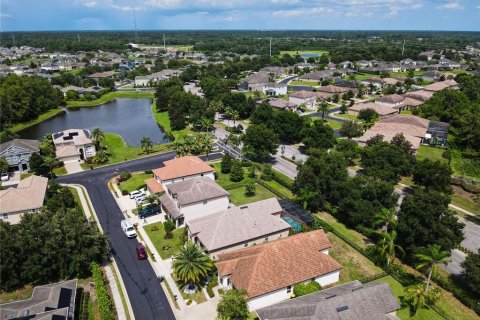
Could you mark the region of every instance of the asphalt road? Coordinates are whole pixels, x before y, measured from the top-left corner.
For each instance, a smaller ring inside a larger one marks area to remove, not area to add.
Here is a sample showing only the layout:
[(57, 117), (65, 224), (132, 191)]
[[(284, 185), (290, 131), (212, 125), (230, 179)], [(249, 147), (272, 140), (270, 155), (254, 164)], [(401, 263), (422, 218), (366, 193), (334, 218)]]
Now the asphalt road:
[[(127, 171), (131, 172), (149, 170), (163, 166), (163, 162), (175, 157), (174, 151), (150, 157), (135, 160), (60, 177), (55, 180), (60, 183), (82, 184), (87, 190), (104, 232), (108, 235), (108, 241), (122, 277), (131, 303), (135, 319), (154, 319), (169, 320), (175, 318), (165, 294), (150, 263), (146, 260), (138, 260), (135, 249), (137, 241), (126, 237), (120, 227), (120, 222), (124, 217), (114, 198), (108, 189), (107, 182), (117, 174)], [(208, 159), (215, 159), (221, 157), (221, 154), (211, 154)]]

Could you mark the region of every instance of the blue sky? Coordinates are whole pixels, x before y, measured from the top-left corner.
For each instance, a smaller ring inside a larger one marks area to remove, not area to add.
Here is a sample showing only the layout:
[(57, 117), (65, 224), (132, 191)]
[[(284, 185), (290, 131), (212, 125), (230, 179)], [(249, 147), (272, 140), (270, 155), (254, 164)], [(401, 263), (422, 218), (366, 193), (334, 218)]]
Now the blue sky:
[(480, 0), (47, 0), (1, 0), (0, 9), (1, 31), (49, 30), (118, 30), (133, 29), (133, 9), (135, 8), (138, 30), (215, 29), (309, 29), (380, 30), (457, 30), (480, 31)]

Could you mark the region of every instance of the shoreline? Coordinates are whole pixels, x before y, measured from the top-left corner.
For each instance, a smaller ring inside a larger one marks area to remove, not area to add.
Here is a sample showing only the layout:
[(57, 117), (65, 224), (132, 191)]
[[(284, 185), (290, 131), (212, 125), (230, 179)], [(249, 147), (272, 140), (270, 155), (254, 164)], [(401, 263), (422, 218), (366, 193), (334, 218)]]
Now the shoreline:
[(35, 119), (23, 123), (19, 123), (12, 126), (11, 131), (15, 133), (19, 133), (21, 131), (40, 123), (50, 119), (65, 111), (65, 107), (61, 108), (52, 109), (40, 115)]
[(154, 99), (154, 92), (144, 92), (122, 91), (113, 91), (108, 93), (107, 93), (98, 99), (89, 101), (72, 100), (65, 103), (67, 103), (66, 107), (69, 108), (92, 107), (101, 105), (112, 101), (118, 98), (131, 98), (138, 99), (136, 98), (142, 99), (140, 98), (149, 99)]

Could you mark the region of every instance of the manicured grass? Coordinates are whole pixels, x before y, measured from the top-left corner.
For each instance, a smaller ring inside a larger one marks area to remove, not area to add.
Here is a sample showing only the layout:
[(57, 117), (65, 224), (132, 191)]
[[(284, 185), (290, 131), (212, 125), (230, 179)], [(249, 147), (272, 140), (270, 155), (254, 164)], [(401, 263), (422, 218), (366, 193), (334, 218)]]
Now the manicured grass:
[(332, 233), (328, 233), (327, 236), (332, 246), (329, 250), (329, 255), (342, 265), (344, 267), (340, 272), (340, 280), (339, 284), (361, 279), (367, 277), (373, 276), (382, 272), (383, 271), (372, 262), (338, 237)]
[(291, 190), (285, 187), (279, 183), (273, 180), (268, 181), (262, 180), (263, 182), (275, 190), (276, 190), (281, 194), (286, 196), (287, 198), (292, 199), (295, 197)]
[(296, 86), (294, 85), (303, 86), (316, 86), (320, 85), (318, 81), (306, 81), (298, 80), (294, 80), (289, 82), (289, 85)]
[(36, 173), (30, 172), (26, 173), (21, 173), (20, 176), (20, 180), (22, 180), (26, 178), (35, 174)]
[[(324, 122), (328, 125), (333, 129), (336, 130), (340, 128), (341, 128), (342, 124), (340, 121), (337, 121), (329, 119), (324, 119)], [(322, 118), (320, 117), (311, 117), (312, 121), (318, 120), (322, 120)]]
[(141, 186), (145, 185), (145, 180), (153, 177), (153, 175), (151, 174), (147, 174), (141, 173), (143, 174), (132, 174), (131, 178), (125, 181), (121, 182), (119, 186), (120, 190), (125, 190), (130, 193), (131, 192), (135, 190), (138, 190)]
[(429, 159), (433, 161), (437, 161), (437, 160), (446, 164), (447, 160), (441, 156), (447, 150), (443, 148), (434, 147), (423, 145), (421, 145), (417, 151), (417, 160)]
[(186, 303), (189, 300), (195, 301), (198, 304), (205, 302), (207, 300), (203, 291), (200, 287), (199, 290), (192, 294), (187, 294), (184, 292), (180, 282), (176, 277), (175, 274), (172, 274), (172, 278), (173, 278), (181, 294)]
[(348, 228), (343, 224), (338, 221), (335, 217), (326, 212), (320, 212), (315, 214), (315, 215), (329, 224), (337, 230), (341, 234), (362, 248), (366, 248), (368, 239), (360, 233), (354, 230)]
[(357, 121), (361, 122), (361, 120), (358, 120), (357, 116), (349, 114), (347, 114), (335, 113), (330, 116), (342, 118), (344, 119)]
[(0, 303), (5, 303), (18, 300), (24, 300), (30, 298), (32, 295), (33, 290), (33, 286), (31, 285), (26, 285), (25, 287), (12, 291), (8, 292), (4, 291), (0, 291)]
[(44, 121), (49, 119), (55, 116), (64, 110), (61, 108), (56, 108), (48, 111), (40, 115), (36, 118), (28, 121), (13, 125), (10, 129), (14, 132), (17, 132)]
[(95, 106), (100, 105), (108, 102), (114, 99), (119, 98), (152, 98), (153, 100), (154, 94), (151, 92), (145, 92), (119, 91), (110, 92), (105, 94), (98, 99), (89, 101), (67, 101), (67, 107), (74, 107)]
[(468, 157), (463, 154), (460, 150), (451, 150), (451, 166), (455, 176), (458, 176), (466, 178), (480, 184), (480, 159), (472, 157)]
[(60, 176), (68, 174), (67, 170), (66, 170), (65, 166), (61, 166), (63, 167), (58, 167), (53, 169), (53, 173), (58, 176)]
[(232, 189), (242, 187), (248, 182), (254, 180), (253, 178), (249, 178), (246, 172), (246, 170), (244, 167), (244, 178), (242, 181), (238, 182), (234, 182), (230, 181), (230, 174), (225, 174), (221, 173), (221, 167), (220, 162), (218, 162), (213, 164), (213, 166), (217, 174), (218, 179), (216, 181), (219, 185), (226, 189)]
[(298, 54), (300, 55), (303, 54), (309, 53), (323, 55), (321, 54), (326, 54), (329, 52), (325, 50), (290, 50), (288, 51), (280, 51), (280, 56), (284, 56), (282, 55), (287, 54), (294, 56)]
[(400, 112), (400, 114), (411, 115), (413, 114), (412, 111), (413, 110), (404, 110)]
[[(397, 317), (403, 320), (421, 320), (425, 319), (434, 320), (442, 320), (443, 318), (434, 311), (430, 309), (422, 309), (418, 310), (416, 315), (412, 317), (410, 314), (408, 307), (404, 307), (396, 312)], [(403, 286), (393, 278), (391, 276), (387, 276), (376, 281), (376, 282), (380, 282), (389, 283), (390, 287), (398, 302), (401, 303), (400, 297), (405, 295), (405, 290)]]
[(238, 206), (250, 203), (267, 199), (276, 197), (277, 196), (262, 186), (256, 183), (256, 194), (250, 198), (245, 195), (245, 188), (241, 187), (233, 189), (229, 189), (231, 202), (237, 206)]
[(192, 133), (192, 131), (188, 128), (178, 131), (172, 131), (169, 116), (167, 111), (163, 112), (159, 112), (157, 111), (155, 101), (152, 105), (152, 112), (155, 118), (158, 125), (165, 131), (172, 132), (175, 137), (175, 139), (180, 139), (186, 136), (187, 135)]
[(176, 309), (180, 310), (177, 300), (176, 300), (172, 291), (168, 282), (166, 281), (163, 282), (166, 288), (171, 300), (173, 303)]
[[(143, 227), (145, 231), (163, 260), (167, 259), (178, 253), (180, 249), (183, 245), (182, 236), (184, 232), (184, 228), (175, 229), (173, 232), (174, 237), (171, 239), (164, 239), (165, 234), (165, 230), (163, 225), (161, 222), (157, 222)], [(157, 231), (152, 231), (153, 226), (159, 227)], [(165, 245), (169, 247), (169, 249), (164, 249)]]
[(462, 208), (471, 212), (475, 214), (480, 215), (480, 204), (476, 203), (468, 198), (455, 194), (453, 194), (451, 200), (452, 204)]
[[(135, 159), (143, 156), (147, 156), (143, 149), (139, 147), (131, 147), (126, 145), (125, 142), (121, 136), (113, 133), (105, 133), (105, 139), (103, 143), (107, 148), (107, 150), (110, 154), (108, 162), (102, 165), (117, 163), (122, 161)], [(162, 144), (160, 145), (154, 145), (150, 153), (151, 154), (155, 152), (166, 151), (170, 150), (171, 146), (170, 144)], [(91, 166), (96, 167), (100, 165), (94, 164), (88, 164), (82, 163), (81, 165), (84, 170), (88, 170)]]

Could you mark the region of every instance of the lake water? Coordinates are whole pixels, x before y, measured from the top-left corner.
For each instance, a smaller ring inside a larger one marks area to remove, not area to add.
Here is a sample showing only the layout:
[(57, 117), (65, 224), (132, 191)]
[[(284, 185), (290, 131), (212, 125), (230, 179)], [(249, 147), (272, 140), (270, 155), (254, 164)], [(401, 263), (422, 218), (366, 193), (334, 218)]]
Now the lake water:
[(109, 132), (121, 135), (129, 146), (139, 146), (141, 138), (144, 136), (150, 137), (155, 144), (161, 144), (169, 141), (164, 138), (163, 131), (159, 128), (151, 111), (151, 99), (136, 99), (120, 98), (105, 104), (93, 107), (70, 108), (50, 119), (23, 130), (19, 133), (22, 138), (43, 140), (45, 133), (53, 133), (73, 128), (87, 129), (91, 130), (98, 127), (104, 132)]
[(299, 55), (302, 56), (300, 57), (307, 58), (312, 57), (316, 57), (320, 56), (319, 54), (315, 53), (303, 53)]

